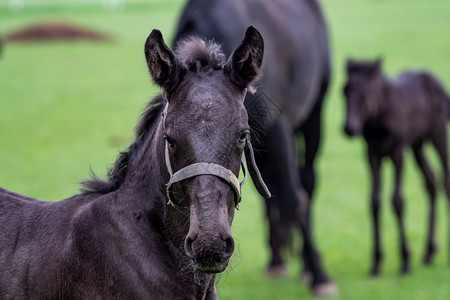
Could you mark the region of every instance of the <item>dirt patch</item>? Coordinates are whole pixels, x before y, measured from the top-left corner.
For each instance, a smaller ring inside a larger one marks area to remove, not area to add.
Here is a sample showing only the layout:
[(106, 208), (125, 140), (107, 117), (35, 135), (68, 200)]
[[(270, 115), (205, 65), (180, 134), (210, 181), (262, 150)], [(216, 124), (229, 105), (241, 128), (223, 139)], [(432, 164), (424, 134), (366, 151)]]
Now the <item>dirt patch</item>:
[(41, 41), (76, 40), (103, 41), (110, 41), (113, 39), (111, 35), (94, 30), (85, 28), (75, 25), (62, 22), (57, 22), (53, 21), (51, 22), (44, 22), (31, 25), (5, 35), (4, 41), (9, 42)]

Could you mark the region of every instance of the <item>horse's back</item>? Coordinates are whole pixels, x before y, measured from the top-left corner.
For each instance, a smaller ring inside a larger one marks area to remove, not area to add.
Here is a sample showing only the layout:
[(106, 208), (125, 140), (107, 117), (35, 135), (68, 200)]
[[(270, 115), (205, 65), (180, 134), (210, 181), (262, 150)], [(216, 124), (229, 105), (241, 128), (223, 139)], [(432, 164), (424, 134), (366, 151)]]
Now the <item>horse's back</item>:
[(45, 246), (48, 246), (48, 241), (44, 240), (40, 241), (44, 229), (41, 229), (41, 224), (38, 220), (42, 213), (42, 208), (48, 206), (47, 203), (25, 196), (0, 188), (0, 294), (0, 298), (27, 298), (31, 296), (26, 293), (29, 290), (28, 279), (37, 277), (42, 269), (38, 268), (44, 260), (40, 256), (45, 253)]
[(20, 194), (10, 191), (1, 187), (0, 188), (0, 201), (6, 200), (9, 198), (13, 198), (19, 200), (19, 199), (21, 200), (33, 202), (40, 202), (39, 200)]
[(26, 219), (36, 214), (36, 212), (40, 210), (40, 206), (44, 204), (44, 203), (32, 198), (31, 198), (0, 188), (0, 262), (3, 261), (5, 253), (10, 251), (14, 251), (15, 245), (17, 242), (16, 236), (20, 230), (24, 228), (24, 223), (26, 223)]
[(299, 125), (307, 118), (317, 99), (323, 80), (328, 80), (330, 63), (329, 59), (328, 38), (325, 22), (321, 11), (318, 2), (313, 0), (287, 0), (269, 1), (265, 0), (247, 1), (238, 0), (205, 2), (204, 0), (190, 0), (181, 18), (175, 40), (177, 41), (189, 35), (193, 34), (215, 40), (222, 44), (226, 54), (230, 55), (234, 46), (239, 42), (241, 35), (249, 25), (253, 25), (261, 32), (265, 42), (264, 66), (262, 82), (257, 88), (278, 105), (293, 124)]
[[(77, 254), (76, 241), (79, 235), (74, 229), (77, 225), (77, 220), (80, 215), (84, 215), (85, 207), (91, 202), (89, 197), (76, 196), (68, 199), (56, 202), (41, 201), (0, 188), (0, 299), (59, 298), (66, 296), (85, 295), (93, 295), (86, 285), (86, 291), (78, 291), (76, 282), (69, 283), (72, 279), (80, 275), (79, 263), (82, 258)], [(85, 219), (84, 227), (92, 229), (92, 221)], [(85, 240), (85, 246), (94, 245), (91, 241)], [(102, 244), (99, 238), (96, 243)]]
[(401, 129), (402, 134), (408, 144), (431, 138), (436, 130), (441, 130), (440, 127), (445, 126), (448, 118), (450, 105), (449, 100), (442, 85), (436, 77), (430, 73), (426, 72), (404, 72), (393, 82), (390, 89), (388, 101), (392, 111), (392, 126)]
[(404, 98), (404, 101), (410, 102), (410, 104), (415, 110), (420, 111), (426, 106), (427, 107), (435, 112), (443, 111), (447, 112), (448, 101), (448, 97), (442, 84), (437, 77), (430, 73), (425, 71), (417, 72), (408, 71), (401, 74), (393, 83), (393, 87), (398, 93), (397, 98)]
[(62, 291), (56, 286), (61, 286), (60, 280), (64, 280), (62, 272), (66, 258), (68, 242), (71, 238), (71, 220), (82, 203), (68, 199), (66, 201), (54, 202), (41, 201), (0, 188), (0, 298), (14, 298), (23, 299), (36, 297), (41, 298), (56, 297)]
[(108, 195), (96, 194), (80, 195), (57, 202), (47, 202), (34, 199), (0, 188), (0, 299), (27, 299), (31, 298), (44, 299), (62, 298), (95, 299), (115, 298), (118, 294), (125, 299), (136, 299), (151, 298), (153, 292), (165, 299), (173, 299), (181, 292), (175, 288), (164, 290), (165, 286), (170, 283), (170, 277), (166, 274), (173, 265), (164, 265), (165, 260), (172, 262), (162, 249), (166, 247), (163, 238), (153, 230), (125, 216), (123, 211), (117, 209), (117, 201), (123, 201), (133, 209), (133, 203), (128, 199), (119, 199), (113, 194)]
[[(29, 217), (34, 216), (40, 211), (42, 206), (48, 205), (48, 203), (23, 195), (4, 189), (0, 187), (0, 232), (8, 232), (10, 226), (18, 226), (18, 223), (21, 223)], [(0, 247), (4, 244), (2, 243)]]

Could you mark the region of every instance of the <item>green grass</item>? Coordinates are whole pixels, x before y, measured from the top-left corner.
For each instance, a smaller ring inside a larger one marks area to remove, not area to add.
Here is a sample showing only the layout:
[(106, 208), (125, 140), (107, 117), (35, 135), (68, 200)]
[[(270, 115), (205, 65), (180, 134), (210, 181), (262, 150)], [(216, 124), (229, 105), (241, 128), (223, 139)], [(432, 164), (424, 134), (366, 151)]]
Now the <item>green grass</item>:
[[(125, 11), (111, 12), (98, 5), (74, 8), (54, 7), (25, 8), (21, 13), (11, 12), (0, 5), (0, 35), (33, 22), (50, 19), (68, 21), (102, 30), (118, 37), (114, 43), (98, 44), (84, 42), (7, 45), (0, 58), (0, 186), (29, 196), (55, 201), (77, 193), (80, 181), (87, 178), (91, 168), (103, 176), (120, 150), (124, 150), (133, 139), (133, 129), (146, 103), (158, 90), (150, 81), (143, 54), (143, 44), (151, 29), (159, 28), (169, 42), (175, 29), (177, 17), (182, 7), (181, 1), (160, 1), (125, 6)], [(440, 247), (434, 266), (425, 269), (420, 263), (425, 243), (427, 200), (420, 175), (409, 152), (406, 161), (405, 180), (406, 222), (413, 263), (413, 274), (404, 277), (400, 276), (396, 225), (390, 202), (392, 169), (388, 162), (384, 170), (382, 214), (383, 241), (385, 252), (382, 277), (375, 279), (368, 278), (372, 238), (369, 210), (369, 176), (364, 155), (364, 145), (360, 139), (348, 140), (343, 136), (344, 106), (341, 90), (344, 79), (345, 59), (349, 56), (360, 58), (384, 57), (385, 72), (393, 77), (405, 68), (427, 69), (439, 76), (450, 91), (450, 66), (448, 56), (450, 52), (450, 1), (390, 0), (323, 0), (332, 42), (334, 67), (332, 85), (326, 101), (324, 116), (324, 138), (318, 163), (318, 184), (314, 207), (315, 233), (327, 270), (340, 287), (340, 295), (335, 299), (446, 299), (450, 296), (447, 227), (447, 205), (441, 189), (438, 200), (438, 240)], [(308, 288), (298, 283), (297, 277), (301, 266), (295, 258), (290, 258), (290, 273), (285, 279), (269, 280), (263, 275), (268, 256), (263, 206), (251, 185), (246, 185), (241, 209), (236, 213), (233, 229), (237, 247), (231, 266), (220, 278), (218, 289), (221, 299), (307, 299), (311, 297)], [(428, 153), (441, 179), (441, 171), (434, 153), (430, 148)]]

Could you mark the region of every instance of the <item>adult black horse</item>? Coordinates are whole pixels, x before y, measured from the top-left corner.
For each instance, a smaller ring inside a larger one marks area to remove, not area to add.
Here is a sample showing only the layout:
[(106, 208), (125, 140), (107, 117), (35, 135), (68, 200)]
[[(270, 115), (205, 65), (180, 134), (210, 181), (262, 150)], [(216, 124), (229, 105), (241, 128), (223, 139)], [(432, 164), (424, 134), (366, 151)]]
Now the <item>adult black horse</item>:
[[(265, 42), (264, 70), (262, 80), (257, 84), (258, 92), (247, 96), (245, 101), (254, 135), (253, 139), (255, 146), (260, 150), (256, 158), (263, 177), (274, 196), (266, 201), (266, 210), (269, 223), (269, 243), (273, 253), (268, 268), (268, 275), (280, 275), (286, 271), (281, 253), (283, 246), (289, 246), (292, 225), (302, 229), (304, 240), (303, 256), (304, 260), (303, 278), (309, 278), (314, 292), (319, 295), (336, 293), (336, 287), (324, 272), (318, 253), (314, 244), (311, 227), (311, 201), (315, 184), (314, 161), (318, 150), (321, 137), (321, 117), (322, 103), (327, 90), (330, 74), (330, 59), (328, 39), (325, 21), (318, 0), (255, 0), (251, 1), (235, 0), (189, 0), (180, 19), (174, 41), (174, 45), (191, 35), (212, 39), (222, 44), (226, 54), (230, 54), (235, 44), (239, 41), (239, 33), (251, 23), (260, 30)], [(296, 150), (296, 135), (303, 135), (301, 146), (303, 151)]]
[[(263, 39), (255, 28), (249, 27), (243, 40), (227, 62), (218, 45), (193, 38), (180, 45), (175, 55), (166, 45), (159, 30), (153, 31), (146, 41), (145, 54), (152, 78), (163, 90), (162, 97), (156, 97), (144, 114), (137, 128), (137, 138), (127, 151), (120, 155), (106, 181), (96, 179), (85, 183), (85, 193), (54, 203), (35, 200), (0, 188), (0, 299), (218, 299), (215, 287), (215, 274), (224, 270), (234, 250), (234, 242), (230, 232), (235, 207), (241, 198), (240, 185), (236, 176), (239, 172), (244, 150), (249, 163), (254, 162), (249, 137), (248, 119), (243, 100), (245, 93), (260, 73), (263, 51)], [(259, 171), (249, 164), (250, 173), (257, 176)], [(267, 190), (263, 189), (264, 196), (271, 197)], [(262, 181), (258, 186), (265, 187)], [(259, 176), (252, 179), (258, 181)]]

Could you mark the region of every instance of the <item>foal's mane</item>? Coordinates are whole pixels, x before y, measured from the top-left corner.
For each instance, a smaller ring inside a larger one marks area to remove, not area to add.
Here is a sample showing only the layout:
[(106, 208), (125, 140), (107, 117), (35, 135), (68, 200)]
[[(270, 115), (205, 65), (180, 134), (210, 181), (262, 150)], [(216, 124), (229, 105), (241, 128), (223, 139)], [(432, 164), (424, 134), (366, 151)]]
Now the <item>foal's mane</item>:
[(160, 94), (159, 96), (154, 97), (143, 114), (135, 130), (136, 134), (136, 139), (127, 151), (120, 153), (114, 164), (108, 173), (108, 178), (105, 180), (100, 179), (91, 171), (92, 179), (82, 182), (82, 188), (81, 190), (83, 194), (100, 193), (108, 193), (118, 189), (124, 180), (127, 173), (141, 155), (149, 138), (155, 130), (157, 126), (156, 125), (167, 102)]
[[(167, 102), (162, 95), (158, 95), (149, 103), (138, 124), (135, 130), (136, 134), (136, 139), (127, 151), (120, 153), (114, 164), (109, 171), (107, 179), (103, 180), (99, 178), (91, 171), (92, 180), (83, 181), (81, 192), (84, 194), (99, 193), (108, 193), (117, 190), (124, 180), (129, 170), (141, 156), (149, 139), (152, 135), (156, 128), (156, 125)], [(211, 41), (205, 41), (197, 37), (190, 37), (181, 41), (177, 45), (176, 55), (180, 60), (186, 69), (192, 72), (206, 72), (212, 69), (220, 69), (224, 66), (226, 59), (219, 45)]]

